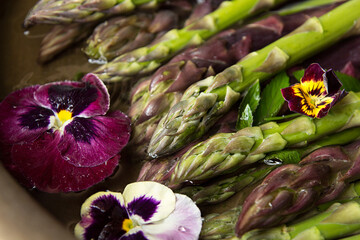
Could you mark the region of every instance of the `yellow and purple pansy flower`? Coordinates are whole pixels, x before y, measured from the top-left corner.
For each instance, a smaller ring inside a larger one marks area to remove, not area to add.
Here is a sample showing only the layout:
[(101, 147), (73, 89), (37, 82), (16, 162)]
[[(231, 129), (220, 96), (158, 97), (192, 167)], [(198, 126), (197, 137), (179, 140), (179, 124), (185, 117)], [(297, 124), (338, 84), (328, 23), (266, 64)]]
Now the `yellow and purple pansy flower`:
[(7, 96), (0, 104), (0, 142), (6, 155), (3, 159), (4, 165), (24, 184), (29, 187), (34, 187), (45, 192), (66, 192), (83, 190), (101, 181), (112, 173), (118, 164), (120, 150), (127, 144), (130, 134), (130, 122), (128, 117), (120, 111), (108, 113), (110, 100), (108, 92), (102, 81), (92, 74), (87, 74), (81, 82), (66, 81), (32, 86), (14, 92)]
[(340, 89), (342, 85), (332, 70), (325, 71), (319, 64), (315, 63), (309, 66), (305, 71), (304, 75), (301, 79), (299, 83), (283, 89), (281, 91), (284, 98), (288, 103), (290, 110), (296, 112), (306, 115), (313, 118), (321, 118), (327, 115), (328, 112), (335, 103), (343, 97), (345, 96), (346, 92)]
[(167, 240), (171, 239), (182, 240), (197, 240), (199, 236), (202, 224), (201, 215), (200, 211), (194, 202), (187, 196), (180, 194), (174, 194), (171, 189), (157, 182), (137, 182), (127, 185), (122, 194), (117, 192), (99, 192), (89, 197), (83, 204), (81, 210), (81, 221), (75, 226), (75, 234), (78, 239), (85, 240), (99, 239), (136, 240)]

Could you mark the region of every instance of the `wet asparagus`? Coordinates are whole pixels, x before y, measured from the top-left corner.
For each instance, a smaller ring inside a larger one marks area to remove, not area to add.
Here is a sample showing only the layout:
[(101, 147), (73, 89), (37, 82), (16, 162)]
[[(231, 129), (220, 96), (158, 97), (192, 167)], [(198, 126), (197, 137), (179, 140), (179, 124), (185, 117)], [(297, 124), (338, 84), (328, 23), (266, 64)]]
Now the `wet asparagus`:
[[(353, 11), (354, 7), (360, 9), (360, 0), (353, 0), (343, 4), (326, 14), (318, 18), (311, 18), (293, 32), (262, 49), (256, 52), (250, 53), (247, 57), (236, 64), (226, 69), (214, 77), (209, 77), (201, 81), (190, 86), (184, 94), (181, 101), (171, 108), (166, 116), (161, 119), (160, 123), (154, 133), (147, 152), (154, 157), (172, 153), (180, 149), (185, 145), (203, 135), (214, 123), (219, 117), (229, 110), (234, 103), (240, 98), (240, 93), (250, 86), (254, 81), (267, 79), (279, 71), (295, 64), (313, 55), (321, 50), (333, 44), (343, 37), (359, 33), (357, 26), (359, 22), (360, 11)], [(341, 18), (344, 21), (337, 21)]]
[(306, 144), (312, 141), (337, 132), (338, 131), (360, 126), (359, 116), (360, 98), (360, 93), (355, 93), (351, 92), (338, 103), (337, 103), (326, 117), (319, 119), (312, 119), (308, 117), (302, 116), (289, 121), (277, 124), (272, 122), (256, 127), (251, 127), (243, 129), (235, 133), (223, 133), (217, 134), (205, 141), (199, 143), (186, 152), (179, 160), (172, 174), (168, 185), (174, 188), (185, 181), (192, 181), (203, 180), (226, 173), (233, 172), (242, 166), (258, 161), (264, 158), (267, 153), (281, 150), (286, 147), (301, 144)]
[(198, 45), (215, 34), (234, 23), (255, 14), (262, 10), (268, 9), (286, 0), (276, 0), (272, 1), (262, 0), (233, 0), (231, 1), (225, 1), (213, 12), (207, 15), (187, 26), (181, 29), (174, 29), (162, 36), (156, 44), (140, 48), (120, 56), (116, 58), (112, 61), (98, 68), (95, 72), (103, 81), (121, 81), (124, 77), (135, 76), (139, 76), (149, 74), (158, 68), (166, 61), (183, 49), (192, 45)]
[[(343, 145), (352, 142), (360, 137), (360, 128), (352, 128), (326, 137), (314, 142), (309, 146), (304, 148), (294, 149), (290, 150), (298, 152), (298, 158), (292, 158), (278, 159), (279, 163), (273, 165), (263, 164), (257, 165), (243, 173), (217, 181), (209, 185), (191, 186), (179, 189), (179, 193), (185, 194), (192, 198), (197, 204), (212, 204), (221, 202), (229, 198), (249, 185), (255, 184), (264, 178), (273, 170), (281, 165), (293, 163), (297, 163), (300, 158), (313, 151), (322, 147), (333, 145)], [(271, 154), (265, 158), (265, 163), (272, 159)]]
[(336, 6), (333, 4), (310, 10), (286, 16), (273, 15), (261, 20), (243, 27), (237, 30), (229, 30), (221, 33), (215, 36), (198, 48), (192, 48), (176, 56), (167, 64), (159, 68), (145, 83), (139, 84), (133, 95), (132, 104), (129, 111), (131, 117), (134, 125), (131, 144), (136, 146), (148, 144), (152, 134), (157, 125), (160, 120), (173, 105), (179, 101), (183, 91), (192, 84), (208, 76), (215, 75), (238, 61), (249, 52), (257, 50), (278, 39), (279, 37), (288, 33), (300, 25), (312, 16), (320, 16)]

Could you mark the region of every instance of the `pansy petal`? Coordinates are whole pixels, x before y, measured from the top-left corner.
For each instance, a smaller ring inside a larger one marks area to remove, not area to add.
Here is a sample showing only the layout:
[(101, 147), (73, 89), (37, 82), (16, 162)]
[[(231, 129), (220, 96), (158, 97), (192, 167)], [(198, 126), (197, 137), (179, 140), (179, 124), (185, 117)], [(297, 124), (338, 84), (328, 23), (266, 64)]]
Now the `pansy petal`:
[(136, 227), (136, 228), (131, 229), (126, 235), (122, 236), (119, 240), (151, 240), (145, 236), (141, 228), (140, 227)]
[[(335, 74), (332, 70), (330, 70), (326, 72), (326, 76), (328, 84), (328, 96), (331, 96), (335, 94), (339, 93), (340, 89), (342, 86), (341, 82), (339, 80)], [(340, 91), (343, 92), (345, 91)]]
[(142, 228), (146, 236), (151, 240), (166, 240), (170, 239), (183, 240), (197, 240), (201, 231), (202, 223), (200, 210), (190, 198), (184, 195), (180, 194), (176, 194), (176, 203), (175, 210), (165, 219), (156, 223), (143, 225)]
[(161, 220), (167, 217), (174, 210), (175, 206), (176, 199), (175, 195), (171, 189), (159, 183), (153, 182), (135, 182), (127, 185), (123, 193), (126, 205), (130, 215), (131, 219), (141, 225)]
[(107, 239), (111, 240), (119, 239), (127, 232), (122, 229), (122, 224), (124, 220), (129, 218), (126, 210), (124, 202), (123, 197), (121, 193), (109, 192), (99, 192), (89, 197), (83, 204), (81, 208), (81, 214), (82, 220), (75, 226), (75, 235), (80, 239), (88, 240), (95, 239)]
[(103, 115), (109, 110), (110, 104), (110, 96), (107, 88), (103, 82), (103, 81), (98, 78), (95, 74), (89, 73), (90, 74), (86, 74), (83, 78), (82, 81), (86, 83), (90, 83), (91, 85), (96, 86), (97, 90), (98, 97), (97, 101), (93, 102), (85, 111), (80, 114), (80, 116), (93, 116), (98, 114), (98, 109), (102, 109), (102, 113), (99, 113)]
[(46, 133), (45, 133), (33, 142), (13, 145), (12, 150), (11, 158), (13, 165), (18, 166), (18, 168), (31, 185), (42, 191), (49, 192), (66, 192), (83, 190), (101, 181), (112, 174), (118, 163), (119, 156), (117, 156), (96, 167), (75, 167), (63, 158), (57, 148), (60, 138), (57, 134)]
[(38, 88), (34, 95), (35, 100), (39, 102), (42, 106), (56, 111), (60, 108), (66, 109), (72, 106), (67, 106), (72, 104), (73, 100), (67, 97), (72, 94), (68, 93), (75, 90), (75, 89), (80, 90), (85, 87), (85, 84), (81, 82), (69, 81), (62, 81), (60, 82), (53, 82), (42, 85)]
[(33, 141), (49, 128), (50, 122), (50, 117), (54, 113), (49, 109), (43, 108), (33, 97), (34, 93), (40, 86), (32, 86), (14, 92), (7, 96), (0, 104), (0, 137), (1, 141), (7, 144), (12, 144), (24, 141)]
[(58, 147), (62, 156), (72, 164), (79, 167), (93, 167), (103, 163), (120, 152), (127, 143), (129, 139), (131, 130), (130, 125), (130, 121), (128, 117), (120, 111), (117, 111), (105, 116), (98, 116), (91, 118), (87, 118), (75, 117), (69, 124), (65, 126), (65, 130)]
[(51, 108), (56, 112), (60, 112), (62, 110), (66, 110), (72, 113), (72, 116), (78, 116), (87, 117), (99, 115), (103, 115), (109, 110), (109, 95), (105, 86), (102, 81), (92, 74), (89, 74), (84, 77), (83, 82), (75, 82), (71, 81), (55, 82), (43, 85), (35, 92), (35, 98), (44, 106)]
[(313, 63), (306, 69), (304, 75), (301, 79), (301, 83), (303, 83), (309, 81), (315, 81), (313, 82), (319, 81), (323, 81), (324, 79), (325, 70), (321, 68), (321, 67), (319, 64), (315, 63)]

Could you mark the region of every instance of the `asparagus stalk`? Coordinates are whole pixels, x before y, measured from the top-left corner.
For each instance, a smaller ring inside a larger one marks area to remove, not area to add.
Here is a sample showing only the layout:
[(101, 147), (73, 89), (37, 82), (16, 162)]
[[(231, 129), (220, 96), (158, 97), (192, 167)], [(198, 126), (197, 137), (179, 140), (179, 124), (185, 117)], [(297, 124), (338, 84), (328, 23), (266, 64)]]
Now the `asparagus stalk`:
[(93, 33), (87, 41), (86, 46), (83, 50), (88, 57), (92, 59), (98, 59), (108, 61), (124, 53), (146, 45), (153, 41), (157, 33), (174, 28), (178, 27), (178, 17), (175, 12), (167, 10), (163, 10), (155, 13), (140, 13), (125, 17), (123, 16), (113, 18), (97, 26)]
[(189, 49), (173, 58), (170, 62), (158, 69), (145, 84), (140, 84), (135, 91), (130, 109), (129, 114), (133, 122), (133, 132), (130, 144), (138, 146), (141, 145), (148, 145), (153, 132), (160, 120), (173, 105), (178, 102), (184, 90), (192, 84), (206, 77), (220, 72), (238, 61), (250, 51), (257, 50), (276, 40), (280, 37), (288, 33), (303, 23), (311, 16), (320, 16), (336, 6), (333, 4), (298, 13), (287, 16), (277, 16), (272, 15), (266, 18), (251, 24), (245, 26), (237, 30), (229, 30), (218, 34), (202, 45), (196, 48)]
[(165, 61), (169, 59), (181, 50), (191, 45), (197, 45), (227, 27), (236, 22), (252, 15), (262, 10), (268, 9), (286, 0), (274, 0), (270, 1), (266, 0), (233, 0), (231, 1), (224, 1), (217, 10), (205, 16), (191, 24), (181, 29), (174, 29), (165, 34), (156, 44), (149, 46), (140, 48), (120, 56), (116, 58), (112, 61), (98, 68), (95, 72), (103, 81), (118, 81), (122, 80), (124, 76), (136, 76), (149, 74), (155, 70)]
[[(289, 226), (281, 226), (273, 229), (265, 230), (257, 230), (251, 231), (242, 236), (241, 240), (262, 240), (271, 239), (284, 240), (295, 239), (299, 240), (306, 239), (322, 240), (331, 239), (338, 239), (353, 234), (360, 230), (360, 200), (357, 199), (343, 204), (337, 203), (333, 204), (329, 209), (324, 212), (296, 224), (293, 224)], [(234, 240), (239, 238), (233, 237)]]
[[(334, 134), (321, 139), (304, 148), (296, 149), (291, 150), (298, 152), (299, 158), (291, 158), (279, 159), (280, 163), (272, 165), (262, 164), (235, 176), (226, 178), (209, 185), (195, 186), (190, 186), (180, 189), (178, 192), (189, 196), (197, 204), (212, 204), (221, 202), (229, 198), (246, 187), (260, 181), (268, 175), (273, 170), (279, 166), (292, 163), (298, 163), (298, 160), (313, 151), (322, 147), (333, 145), (343, 145), (352, 142), (360, 137), (360, 128), (351, 128)], [(267, 159), (271, 159), (271, 155), (270, 158), (266, 157)]]
[(55, 25), (52, 29), (42, 40), (38, 60), (41, 63), (45, 63), (49, 61), (64, 50), (76, 43), (86, 38), (91, 32), (94, 25), (93, 23), (84, 24), (78, 23), (75, 23), (67, 25)]
[(258, 80), (262, 81), (269, 78), (281, 70), (285, 69), (309, 57), (323, 49), (333, 44), (342, 38), (351, 35), (359, 33), (360, 0), (352, 0), (345, 3), (326, 14), (318, 18), (314, 17), (308, 20), (302, 25), (291, 33), (256, 52), (251, 53), (246, 57), (235, 65), (228, 68), (214, 77), (209, 77), (201, 81), (190, 86), (184, 94), (181, 101), (171, 108), (166, 116), (162, 118), (150, 142), (148, 153), (155, 157), (172, 153), (181, 148), (188, 143), (202, 136), (214, 123), (219, 117), (229, 110), (234, 103), (240, 98), (240, 93), (248, 88), (254, 81)]
[(264, 158), (266, 153), (283, 150), (286, 147), (301, 144), (305, 144), (330, 134), (350, 128), (360, 126), (359, 110), (360, 104), (360, 93), (356, 93), (350, 92), (347, 96), (337, 103), (326, 117), (319, 119), (314, 119), (304, 116), (299, 117), (289, 121), (277, 124), (273, 122), (268, 123), (258, 127), (251, 127), (243, 129), (235, 133), (221, 133), (215, 135), (209, 139), (194, 146), (182, 156), (176, 166), (169, 182), (169, 186), (174, 187), (186, 181), (204, 180), (224, 173), (233, 172), (242, 166), (255, 162)]
[(224, 212), (220, 214), (210, 214), (205, 216), (199, 239), (208, 240), (215, 240), (222, 239), (234, 236), (234, 228), (238, 218), (238, 216), (241, 212), (242, 207), (240, 206), (234, 208)]
[(116, 14), (121, 14), (133, 12), (137, 7), (154, 8), (158, 6), (160, 2), (165, 0), (101, 0), (103, 1), (95, 0), (40, 0), (28, 14), (24, 21), (24, 27), (28, 28), (36, 24), (67, 24), (77, 22), (84, 23), (97, 21)]

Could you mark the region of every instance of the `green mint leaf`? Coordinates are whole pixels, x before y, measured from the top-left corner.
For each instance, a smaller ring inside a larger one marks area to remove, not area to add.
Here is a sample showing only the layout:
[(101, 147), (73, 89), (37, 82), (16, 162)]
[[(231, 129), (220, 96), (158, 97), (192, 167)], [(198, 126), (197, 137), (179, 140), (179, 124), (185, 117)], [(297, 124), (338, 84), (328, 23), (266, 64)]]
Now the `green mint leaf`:
[(269, 165), (291, 164), (295, 164), (299, 163), (301, 159), (301, 155), (298, 151), (294, 150), (284, 150), (282, 151), (274, 152), (274, 153), (267, 155), (264, 159), (264, 163), (268, 164)]
[(252, 126), (253, 120), (253, 114), (255, 111), (259, 103), (260, 99), (260, 86), (259, 81), (256, 81), (249, 89), (245, 96), (240, 104), (239, 108), (238, 119), (236, 125), (237, 130), (239, 130), (243, 128)]
[(254, 115), (254, 122), (258, 125), (266, 122), (265, 118), (269, 118), (277, 115), (285, 101), (281, 93), (281, 89), (289, 86), (289, 78), (285, 72), (281, 72), (281, 73), (274, 77), (266, 86), (262, 92), (261, 99)]
[(253, 113), (251, 109), (249, 104), (247, 104), (244, 110), (241, 114), (241, 117), (240, 114), (236, 126), (237, 130), (243, 129), (241, 128), (251, 127), (253, 122)]
[(299, 82), (304, 75), (305, 71), (304, 69), (303, 69), (299, 70), (298, 70), (292, 73), (295, 78), (296, 78)]
[(342, 89), (344, 89), (347, 91), (352, 91), (356, 92), (360, 91), (360, 80), (348, 75), (344, 74), (340, 72), (336, 71), (335, 73), (338, 78), (342, 84)]

